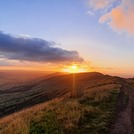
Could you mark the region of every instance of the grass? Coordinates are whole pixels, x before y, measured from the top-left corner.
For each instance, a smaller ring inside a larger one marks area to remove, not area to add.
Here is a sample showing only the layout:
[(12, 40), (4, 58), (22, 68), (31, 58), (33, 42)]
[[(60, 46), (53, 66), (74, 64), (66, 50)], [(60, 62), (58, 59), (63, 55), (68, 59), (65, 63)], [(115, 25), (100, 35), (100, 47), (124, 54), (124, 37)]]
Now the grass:
[(0, 122), (0, 134), (54, 134), (104, 134), (108, 134), (109, 127), (113, 121), (114, 113), (115, 106), (119, 92), (119, 89), (117, 85), (113, 84), (114, 85), (105, 85), (98, 87), (85, 90), (80, 98), (71, 98), (65, 97), (67, 98), (56, 99), (46, 103), (44, 103), (22, 111), (10, 116), (3, 118)]
[(30, 134), (39, 134), (44, 133), (48, 134), (55, 133), (55, 134), (62, 133), (62, 129), (60, 124), (59, 123), (57, 119), (57, 117), (55, 113), (56, 112), (50, 111), (46, 112), (41, 116), (41, 119), (38, 119), (31, 121), (30, 126)]
[[(0, 117), (5, 116), (3, 115), (8, 115), (15, 112), (16, 111), (23, 110), (21, 109), (27, 108), (40, 103), (51, 100), (55, 98), (63, 97), (65, 95), (71, 92), (72, 88), (73, 81), (72, 80), (72, 74), (68, 75), (65, 75), (52, 77), (47, 79), (45, 78), (44, 77), (38, 80), (36, 80), (18, 85), (14, 87), (6, 88), (1, 90), (0, 99)], [(117, 81), (117, 78), (109, 76), (104, 75), (99, 73), (91, 72), (93, 73), (84, 73), (76, 74), (76, 83), (78, 90), (78, 95), (82, 96), (83, 91), (93, 90), (91, 89), (97, 88), (97, 89), (101, 87), (103, 88), (107, 86), (109, 86), (116, 81)]]

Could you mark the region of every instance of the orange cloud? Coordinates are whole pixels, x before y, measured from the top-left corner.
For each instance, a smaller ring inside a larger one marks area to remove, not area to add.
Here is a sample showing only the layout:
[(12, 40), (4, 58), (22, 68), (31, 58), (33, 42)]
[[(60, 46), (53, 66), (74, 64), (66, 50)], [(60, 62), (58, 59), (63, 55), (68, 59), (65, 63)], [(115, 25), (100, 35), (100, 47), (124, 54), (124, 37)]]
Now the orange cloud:
[(89, 0), (89, 5), (92, 9), (98, 11), (96, 10), (101, 10), (102, 15), (100, 16), (99, 21), (100, 23), (104, 23), (106, 24), (110, 27), (115, 31), (120, 32), (126, 32), (131, 35), (134, 35), (134, 0)]
[(110, 27), (116, 31), (120, 32), (124, 31), (128, 33), (129, 34), (134, 34), (134, 1), (132, 0), (122, 0), (119, 6), (118, 6), (114, 8), (109, 12), (101, 16), (99, 20), (100, 23), (105, 23), (109, 25)]

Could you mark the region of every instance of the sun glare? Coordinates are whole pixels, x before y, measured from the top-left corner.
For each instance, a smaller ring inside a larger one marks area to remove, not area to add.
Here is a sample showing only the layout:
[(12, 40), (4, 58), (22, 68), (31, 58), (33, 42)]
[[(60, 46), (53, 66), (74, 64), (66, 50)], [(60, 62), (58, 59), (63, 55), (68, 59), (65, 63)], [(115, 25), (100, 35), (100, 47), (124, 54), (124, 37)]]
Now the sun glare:
[(86, 69), (81, 66), (83, 65), (72, 64), (74, 65), (66, 66), (63, 70), (64, 72), (73, 73), (77, 73), (84, 72), (88, 71)]
[(78, 66), (76, 65), (72, 65), (70, 71), (72, 73), (78, 73)]
[(75, 70), (77, 69), (77, 66), (76, 65), (72, 65), (72, 69)]

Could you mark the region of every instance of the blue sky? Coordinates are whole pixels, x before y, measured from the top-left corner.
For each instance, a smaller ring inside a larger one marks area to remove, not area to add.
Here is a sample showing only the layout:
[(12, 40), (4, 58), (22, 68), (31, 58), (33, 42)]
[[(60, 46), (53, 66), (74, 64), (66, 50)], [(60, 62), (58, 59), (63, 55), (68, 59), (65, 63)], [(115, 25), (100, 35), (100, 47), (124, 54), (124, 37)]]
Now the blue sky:
[[(75, 50), (79, 52), (80, 56), (84, 58), (85, 60), (90, 62), (90, 67), (94, 67), (99, 70), (99, 68), (103, 68), (101, 71), (113, 73), (118, 71), (119, 69), (122, 74), (125, 71), (130, 74), (129, 70), (132, 70), (134, 66), (133, 60), (134, 52), (134, 36), (128, 32), (126, 27), (122, 27), (127, 30), (124, 32), (118, 31), (118, 28), (107, 24), (108, 23), (100, 23), (99, 20), (101, 16), (105, 15), (109, 11), (105, 11), (99, 7), (95, 10), (93, 5), (89, 4), (89, 0), (11, 0), (0, 0), (0, 31), (14, 35), (22, 35), (39, 38), (49, 41), (53, 41), (57, 43), (61, 48), (69, 50)], [(115, 2), (109, 10), (111, 10), (116, 7), (118, 3)], [(88, 11), (92, 11), (94, 15), (88, 14)], [(104, 68), (114, 68), (110, 70)]]

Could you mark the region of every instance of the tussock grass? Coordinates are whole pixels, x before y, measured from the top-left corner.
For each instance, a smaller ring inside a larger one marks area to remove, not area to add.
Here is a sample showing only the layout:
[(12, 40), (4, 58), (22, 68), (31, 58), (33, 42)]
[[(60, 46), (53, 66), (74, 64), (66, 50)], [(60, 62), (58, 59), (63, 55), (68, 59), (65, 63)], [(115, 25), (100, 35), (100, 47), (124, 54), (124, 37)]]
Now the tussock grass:
[(0, 120), (0, 134), (91, 134), (107, 134), (108, 132), (108, 128), (112, 121), (112, 119), (114, 115), (114, 110), (118, 94), (119, 94), (119, 86), (115, 84), (112, 84), (108, 85), (104, 85), (99, 87), (88, 89), (84, 91), (82, 96), (78, 98), (71, 98), (67, 97), (59, 99), (55, 99), (46, 103), (41, 104), (33, 107), (14, 114), (6, 117)]

